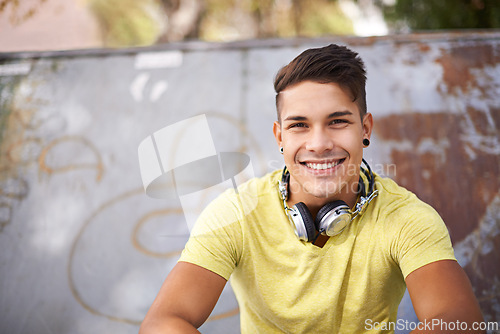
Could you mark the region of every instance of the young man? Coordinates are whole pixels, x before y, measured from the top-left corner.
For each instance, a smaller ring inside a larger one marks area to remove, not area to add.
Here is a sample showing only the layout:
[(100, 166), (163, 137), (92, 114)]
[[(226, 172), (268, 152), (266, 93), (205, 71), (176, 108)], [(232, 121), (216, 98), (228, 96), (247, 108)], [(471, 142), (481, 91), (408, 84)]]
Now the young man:
[[(200, 217), (179, 261), (167, 278), (143, 322), (140, 333), (197, 333), (196, 329), (207, 319), (229, 277), (240, 307), (241, 333), (339, 333), (394, 332), (398, 307), (407, 286), (417, 315), (426, 326), (419, 327), (419, 333), (438, 332), (445, 329), (444, 324), (460, 321), (469, 325), (467, 332), (473, 332), (472, 323), (482, 321), (482, 316), (467, 277), (455, 259), (446, 227), (437, 213), (414, 195), (390, 180), (361, 169), (363, 148), (368, 146), (373, 124), (372, 115), (366, 112), (364, 64), (357, 54), (342, 46), (332, 45), (323, 48), (307, 50), (278, 72), (275, 82), (278, 119), (273, 128), (278, 146), (283, 155), (286, 168), (248, 182), (235, 191), (227, 191), (207, 207)], [(257, 203), (249, 210), (246, 204), (253, 199)]]

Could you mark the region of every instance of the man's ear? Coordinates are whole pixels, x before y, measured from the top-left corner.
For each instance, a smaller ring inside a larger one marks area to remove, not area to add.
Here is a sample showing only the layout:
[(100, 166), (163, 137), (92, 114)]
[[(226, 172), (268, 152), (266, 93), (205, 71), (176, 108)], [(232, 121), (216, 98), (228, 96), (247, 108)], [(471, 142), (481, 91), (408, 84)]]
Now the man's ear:
[(277, 143), (279, 147), (282, 147), (282, 134), (280, 122), (276, 121), (273, 123), (273, 132)]
[(371, 113), (366, 113), (363, 118), (362, 127), (363, 125), (363, 137), (366, 138), (370, 139), (372, 130), (373, 128), (373, 117)]

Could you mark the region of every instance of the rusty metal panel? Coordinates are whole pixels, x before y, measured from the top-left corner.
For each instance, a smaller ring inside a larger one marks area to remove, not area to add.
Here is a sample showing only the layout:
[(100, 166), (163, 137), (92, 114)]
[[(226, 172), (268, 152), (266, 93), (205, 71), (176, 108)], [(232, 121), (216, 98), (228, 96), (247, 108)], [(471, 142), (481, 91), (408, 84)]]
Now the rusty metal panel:
[[(449, 227), (457, 257), (469, 276), (487, 321), (500, 320), (500, 193), (500, 32), (461, 33), (368, 37), (251, 41), (224, 44), (182, 43), (155, 47), (112, 51), (94, 50), (63, 52), (7, 54), (0, 55), (0, 240), (3, 252), (1, 256), (0, 321), (2, 332), (38, 332), (40, 328), (59, 333), (115, 332), (134, 333), (168, 272), (175, 263), (189, 233), (180, 201), (155, 200), (147, 197), (142, 187), (137, 156), (138, 145), (143, 139), (164, 126), (201, 114), (206, 114), (215, 147), (219, 152), (241, 152), (250, 156), (255, 176), (283, 166), (272, 133), (272, 123), (275, 119), (273, 77), (277, 70), (306, 48), (335, 43), (347, 44), (362, 55), (368, 70), (368, 107), (375, 117), (375, 131), (365, 156), (377, 172), (390, 176), (436, 208)], [(202, 327), (204, 333), (235, 333), (238, 326), (236, 302), (229, 287), (224, 292), (211, 320)], [(416, 319), (406, 298), (400, 309), (400, 318)], [(216, 195), (212, 191), (195, 203), (194, 214)]]
[[(414, 45), (406, 45), (403, 55), (400, 48), (394, 49), (394, 56), (414, 70), (408, 72), (404, 68), (396, 81), (401, 84), (391, 92), (409, 99), (407, 105), (399, 105), (399, 110), (378, 118), (375, 129), (381, 145), (386, 145), (387, 158), (398, 167), (394, 178), (402, 185), (415, 192), (421, 198), (432, 205), (441, 215), (449, 228), (457, 258), (466, 271), (473, 285), (486, 319), (497, 322), (500, 317), (500, 284), (500, 172), (500, 43), (490, 40), (458, 40), (453, 42), (439, 43), (423, 41)], [(415, 84), (410, 73), (417, 71), (428, 72), (435, 71), (434, 78)], [(425, 93), (410, 91), (413, 85)], [(430, 96), (432, 103), (425, 101)], [(398, 77), (393, 71), (391, 77)]]

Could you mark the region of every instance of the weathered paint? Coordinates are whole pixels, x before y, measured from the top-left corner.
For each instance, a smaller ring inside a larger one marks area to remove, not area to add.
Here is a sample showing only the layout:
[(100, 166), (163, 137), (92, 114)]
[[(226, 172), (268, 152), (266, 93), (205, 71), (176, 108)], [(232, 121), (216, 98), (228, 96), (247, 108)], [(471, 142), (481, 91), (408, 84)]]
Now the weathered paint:
[[(256, 175), (261, 175), (283, 165), (270, 129), (275, 116), (272, 80), (277, 70), (304, 49), (332, 43), (343, 43), (360, 52), (368, 68), (368, 109), (374, 114), (375, 126), (372, 143), (364, 154), (376, 171), (388, 174), (437, 209), (449, 228), (457, 257), (468, 273), (486, 318), (491, 321), (500, 319), (500, 102), (500, 32), (485, 32), (405, 35), (363, 38), (335, 38), (250, 41), (223, 44), (194, 42), (113, 51), (103, 50), (9, 54), (0, 54), (0, 63), (31, 63), (30, 72), (24, 75), (0, 77), (0, 96), (2, 136), (0, 155), (0, 242), (3, 251), (0, 260), (3, 284), (0, 291), (0, 323), (7, 332), (35, 332), (40, 328), (59, 333), (113, 332), (134, 333), (168, 271), (174, 264), (187, 236), (179, 203), (158, 201), (147, 198), (142, 190), (137, 160), (137, 148), (141, 140), (162, 127), (198, 114), (206, 113), (217, 151), (222, 152), (243, 152), (249, 155)], [(210, 321), (203, 327), (204, 333), (235, 333), (238, 322), (236, 303), (229, 288), (224, 293)], [(176, 66), (137, 67), (137, 60), (150, 52), (176, 54)], [(193, 204), (200, 210), (218, 192), (212, 189)], [(399, 315), (405, 319), (416, 320), (405, 301)]]
[(472, 283), (486, 318), (492, 320), (500, 318), (500, 222), (498, 215), (500, 211), (499, 201), (500, 179), (500, 82), (498, 78), (500, 59), (500, 44), (475, 42), (465, 45), (448, 45), (435, 61), (442, 67), (442, 85), (435, 88), (446, 98), (457, 98), (460, 103), (458, 110), (445, 110), (428, 113), (395, 114), (378, 120), (376, 130), (381, 139), (395, 141), (408, 141), (410, 145), (400, 150), (395, 146), (391, 152), (391, 161), (397, 165), (396, 181), (415, 192), (425, 201), (432, 204), (441, 215), (449, 228), (452, 240)]

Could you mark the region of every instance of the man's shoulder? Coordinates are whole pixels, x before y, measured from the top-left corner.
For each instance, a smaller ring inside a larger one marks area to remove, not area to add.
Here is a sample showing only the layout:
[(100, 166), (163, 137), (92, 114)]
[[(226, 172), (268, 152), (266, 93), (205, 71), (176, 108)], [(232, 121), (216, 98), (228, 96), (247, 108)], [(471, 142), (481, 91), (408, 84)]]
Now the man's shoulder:
[(412, 242), (421, 238), (427, 240), (432, 243), (432, 240), (443, 238), (449, 238), (447, 229), (443, 220), (439, 214), (430, 204), (426, 203), (420, 199), (411, 191), (399, 185), (394, 181), (388, 178), (376, 177), (376, 189), (379, 190), (379, 196), (377, 197), (376, 216), (380, 224), (378, 225), (383, 233), (384, 238), (388, 241), (387, 245), (397, 245), (404, 248), (405, 241)]
[(226, 190), (224, 194), (229, 197), (249, 195), (254, 196), (258, 196), (267, 195), (274, 189), (278, 192), (278, 182), (281, 176), (281, 170), (274, 170), (262, 176), (253, 177), (242, 182), (237, 182), (237, 187)]
[(412, 193), (404, 187), (399, 185), (398, 183), (391, 178), (380, 175), (374, 172), (375, 189), (382, 191), (387, 194), (391, 196), (407, 196)]
[[(279, 169), (266, 174), (263, 176), (255, 177), (242, 181), (241, 180), (242, 178), (235, 180), (237, 187), (232, 187), (225, 190), (210, 203), (207, 208), (219, 210), (223, 207), (226, 209), (230, 209), (247, 213), (256, 208), (258, 203), (266, 203), (268, 200), (262, 200), (263, 197), (274, 196), (278, 194), (278, 182), (281, 175)], [(275, 194), (273, 191), (274, 188)]]
[(435, 214), (436, 212), (431, 205), (421, 200), (416, 194), (395, 182), (393, 179), (387, 177), (383, 177), (379, 175), (375, 175), (375, 189), (379, 191), (380, 200), (382, 205), (381, 206), (387, 214), (393, 213), (394, 214), (401, 214), (408, 215), (413, 212)]

